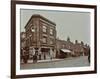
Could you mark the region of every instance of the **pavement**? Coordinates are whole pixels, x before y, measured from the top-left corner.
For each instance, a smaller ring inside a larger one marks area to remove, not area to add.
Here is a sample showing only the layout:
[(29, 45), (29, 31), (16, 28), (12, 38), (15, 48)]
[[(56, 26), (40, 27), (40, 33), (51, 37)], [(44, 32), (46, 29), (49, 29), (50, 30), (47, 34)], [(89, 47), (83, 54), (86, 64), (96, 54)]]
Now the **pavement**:
[[(40, 60), (37, 60), (36, 64), (37, 63), (41, 63), (52, 62), (64, 60), (64, 59), (53, 58), (53, 59)], [(28, 60), (28, 64), (34, 63), (33, 62), (33, 60)], [(24, 64), (23, 60), (21, 63), (22, 64)]]
[(31, 61), (30, 59), (27, 64), (21, 64), (20, 68), (23, 69), (34, 69), (47, 68), (55, 68), (68, 67), (77, 67), (90, 66), (90, 63), (88, 61), (88, 56), (82, 56), (78, 57), (72, 57), (63, 59), (59, 59), (45, 60), (38, 60), (37, 63), (33, 63), (32, 59)]

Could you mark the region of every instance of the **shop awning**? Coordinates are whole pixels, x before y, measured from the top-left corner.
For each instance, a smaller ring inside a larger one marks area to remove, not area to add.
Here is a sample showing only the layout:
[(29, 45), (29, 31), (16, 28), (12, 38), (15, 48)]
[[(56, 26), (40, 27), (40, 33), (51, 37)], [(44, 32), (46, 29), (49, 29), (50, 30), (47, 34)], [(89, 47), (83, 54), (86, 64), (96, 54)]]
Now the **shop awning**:
[(60, 50), (66, 53), (71, 53), (71, 51), (67, 49), (62, 49)]

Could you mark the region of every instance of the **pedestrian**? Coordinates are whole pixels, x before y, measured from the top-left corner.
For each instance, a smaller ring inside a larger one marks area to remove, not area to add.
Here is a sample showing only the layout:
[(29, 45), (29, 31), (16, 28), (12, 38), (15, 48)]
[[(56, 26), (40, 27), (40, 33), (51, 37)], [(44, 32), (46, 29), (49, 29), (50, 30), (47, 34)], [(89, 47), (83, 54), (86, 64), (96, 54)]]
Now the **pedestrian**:
[(27, 63), (27, 58), (26, 51), (27, 50), (23, 49), (23, 62), (26, 63)]
[(33, 58), (32, 56), (33, 62), (34, 64), (35, 58), (35, 49), (33, 48), (32, 47), (31, 51)]
[(34, 59), (36, 63), (37, 61), (38, 50), (36, 50), (35, 52)]
[(44, 60), (46, 60), (46, 55), (44, 51)]
[(27, 47), (26, 50), (26, 55), (28, 61), (29, 58), (29, 47)]
[(20, 58), (20, 62), (24, 61), (23, 60), (23, 48), (21, 48)]
[(89, 48), (88, 55), (88, 60), (90, 64), (90, 50)]
[(50, 59), (52, 60), (53, 51), (54, 50), (50, 49)]
[(39, 56), (39, 60), (41, 60), (41, 49), (39, 47), (38, 54)]

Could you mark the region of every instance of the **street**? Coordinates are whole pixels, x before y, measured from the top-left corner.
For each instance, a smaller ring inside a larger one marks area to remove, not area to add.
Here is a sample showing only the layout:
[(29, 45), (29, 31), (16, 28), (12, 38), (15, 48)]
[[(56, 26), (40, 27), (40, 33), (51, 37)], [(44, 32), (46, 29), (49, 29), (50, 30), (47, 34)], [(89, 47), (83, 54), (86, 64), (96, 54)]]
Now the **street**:
[(55, 68), (68, 67), (76, 67), (89, 66), (88, 57), (89, 56), (81, 56), (79, 57), (72, 57), (63, 59), (48, 61), (44, 62), (30, 63), (25, 64), (21, 64), (21, 69), (34, 69), (47, 68)]

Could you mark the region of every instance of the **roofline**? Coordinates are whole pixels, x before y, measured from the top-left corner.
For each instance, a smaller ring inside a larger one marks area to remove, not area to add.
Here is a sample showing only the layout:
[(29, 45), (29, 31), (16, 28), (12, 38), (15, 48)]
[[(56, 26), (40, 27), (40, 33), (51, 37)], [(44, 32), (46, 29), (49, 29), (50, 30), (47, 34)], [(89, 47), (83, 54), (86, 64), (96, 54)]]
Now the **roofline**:
[(26, 29), (26, 27), (32, 18), (42, 18), (42, 19), (47, 21), (52, 24), (56, 26), (57, 25), (53, 22), (42, 16), (38, 14), (33, 14), (25, 26)]

